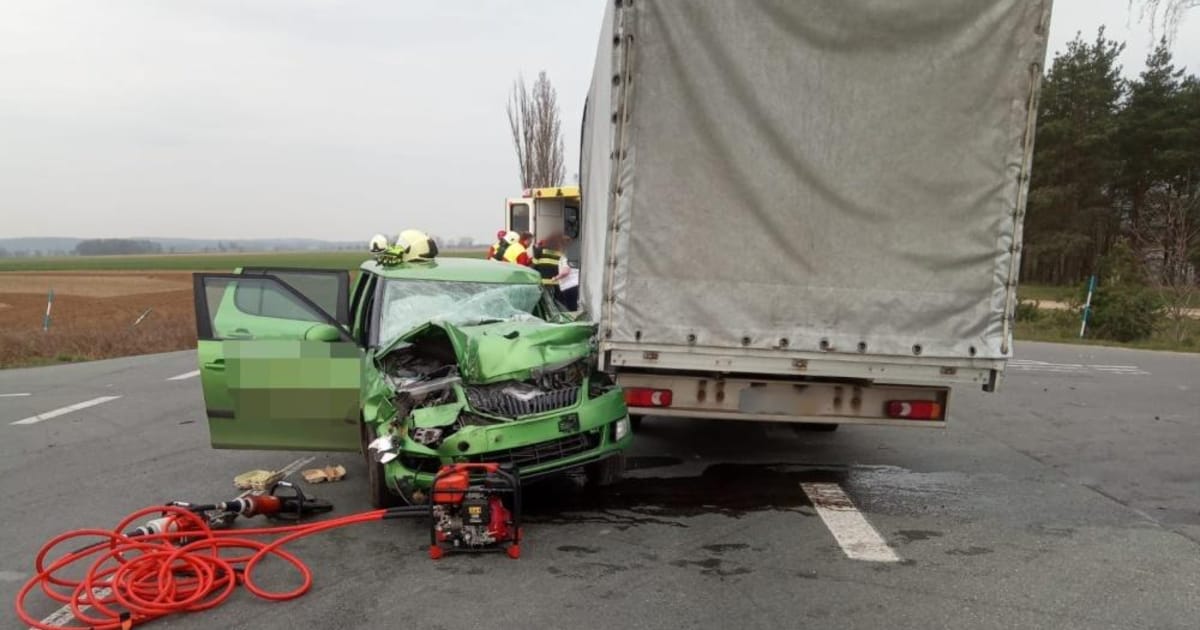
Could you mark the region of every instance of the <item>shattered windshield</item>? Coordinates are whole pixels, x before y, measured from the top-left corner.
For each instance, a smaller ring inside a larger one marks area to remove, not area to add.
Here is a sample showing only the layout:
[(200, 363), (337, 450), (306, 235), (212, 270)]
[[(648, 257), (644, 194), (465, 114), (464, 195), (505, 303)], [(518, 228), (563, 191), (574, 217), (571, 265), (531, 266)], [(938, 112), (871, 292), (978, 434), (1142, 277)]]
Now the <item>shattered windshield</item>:
[(497, 321), (538, 319), (531, 314), (541, 298), (541, 286), (534, 284), (511, 284), (389, 279), (385, 285), (379, 318), (379, 344), (385, 348), (402, 335), (423, 324), (448, 322), (455, 325), (466, 325)]

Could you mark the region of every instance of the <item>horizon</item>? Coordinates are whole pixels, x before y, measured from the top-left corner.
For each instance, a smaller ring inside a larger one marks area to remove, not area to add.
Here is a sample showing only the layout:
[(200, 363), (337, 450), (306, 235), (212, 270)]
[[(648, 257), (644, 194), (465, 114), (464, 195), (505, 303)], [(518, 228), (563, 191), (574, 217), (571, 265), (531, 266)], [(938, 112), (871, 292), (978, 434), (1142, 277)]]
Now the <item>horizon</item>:
[[(578, 132), (584, 95), (589, 84), (604, 1), (507, 0), (482, 6), (460, 0), (410, 6), (370, 0), (348, 11), (318, 3), (269, 0), (249, 6), (232, 0), (168, 4), (115, 0), (96, 6), (59, 0), (0, 5), (0, 83), (19, 87), (0, 96), (0, 132), (7, 150), (0, 157), (0, 189), (7, 237), (54, 238), (40, 235), (68, 231), (82, 239), (153, 233), (211, 240), (290, 238), (347, 241), (414, 228), (456, 239), (466, 235), (484, 243), (502, 221), (503, 201), (521, 190), (503, 104), (513, 80), (521, 73), (529, 80), (544, 69), (557, 89), (564, 130), (568, 182), (578, 169)], [(1055, 0), (1047, 63), (1079, 32), (1089, 41), (1103, 23), (1108, 37), (1128, 44), (1120, 59), (1127, 77), (1137, 76), (1152, 45), (1148, 26), (1124, 0)], [(1200, 15), (1194, 10), (1181, 23), (1173, 47), (1178, 65), (1200, 73)]]

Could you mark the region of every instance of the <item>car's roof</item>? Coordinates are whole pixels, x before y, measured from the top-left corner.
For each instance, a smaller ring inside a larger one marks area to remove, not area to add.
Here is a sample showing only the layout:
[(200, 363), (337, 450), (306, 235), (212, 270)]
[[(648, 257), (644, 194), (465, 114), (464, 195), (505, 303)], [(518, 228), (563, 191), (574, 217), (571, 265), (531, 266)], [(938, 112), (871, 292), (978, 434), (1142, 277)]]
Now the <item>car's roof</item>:
[(360, 270), (388, 278), (514, 284), (540, 284), (540, 275), (530, 268), (504, 262), (474, 258), (440, 257), (434, 261), (425, 263), (407, 263), (385, 266), (372, 259), (361, 264)]

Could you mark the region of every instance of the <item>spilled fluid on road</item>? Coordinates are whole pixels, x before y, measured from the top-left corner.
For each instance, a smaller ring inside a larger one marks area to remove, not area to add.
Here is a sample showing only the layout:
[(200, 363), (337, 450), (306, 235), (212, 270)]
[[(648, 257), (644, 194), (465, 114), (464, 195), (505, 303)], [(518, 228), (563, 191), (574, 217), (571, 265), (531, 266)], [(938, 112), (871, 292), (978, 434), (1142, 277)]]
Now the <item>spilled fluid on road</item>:
[(668, 456), (647, 458), (628, 458), (627, 470), (640, 472), (613, 485), (602, 488), (588, 488), (579, 477), (559, 476), (525, 486), (523, 515), (528, 522), (607, 522), (618, 525), (660, 524), (684, 526), (677, 519), (708, 514), (716, 514), (737, 518), (751, 512), (774, 510), (794, 511), (812, 515), (811, 504), (800, 483), (815, 482), (839, 483), (846, 478), (847, 471), (827, 468), (812, 468), (790, 464), (764, 464), (722, 463), (711, 465), (695, 476), (649, 475), (646, 471), (653, 469), (667, 469), (682, 462)]

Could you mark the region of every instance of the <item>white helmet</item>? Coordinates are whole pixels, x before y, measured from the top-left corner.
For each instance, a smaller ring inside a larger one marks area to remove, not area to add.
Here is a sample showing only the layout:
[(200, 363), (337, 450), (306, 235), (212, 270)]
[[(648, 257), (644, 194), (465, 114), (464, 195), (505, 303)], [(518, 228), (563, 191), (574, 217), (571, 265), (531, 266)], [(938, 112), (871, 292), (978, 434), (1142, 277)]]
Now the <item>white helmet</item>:
[(388, 247), (388, 242), (386, 237), (382, 234), (377, 234), (371, 238), (369, 242), (369, 251), (374, 254), (383, 253)]
[(434, 240), (427, 234), (418, 230), (411, 229), (401, 232), (396, 241), (396, 247), (404, 251), (404, 262), (424, 262), (433, 260), (438, 255), (438, 249)]

